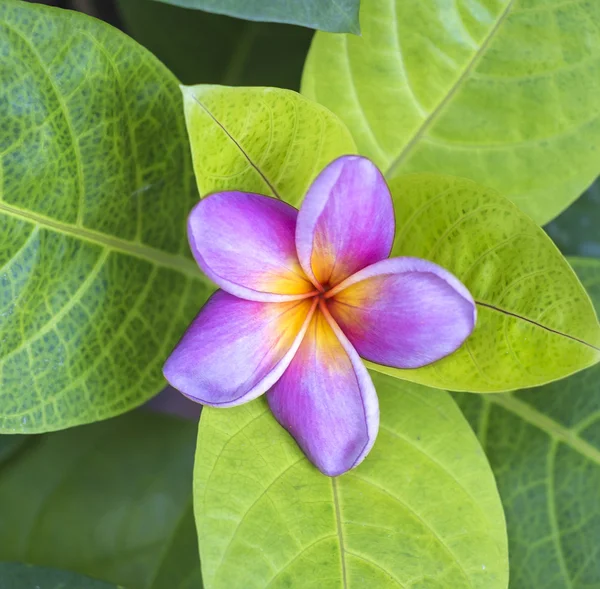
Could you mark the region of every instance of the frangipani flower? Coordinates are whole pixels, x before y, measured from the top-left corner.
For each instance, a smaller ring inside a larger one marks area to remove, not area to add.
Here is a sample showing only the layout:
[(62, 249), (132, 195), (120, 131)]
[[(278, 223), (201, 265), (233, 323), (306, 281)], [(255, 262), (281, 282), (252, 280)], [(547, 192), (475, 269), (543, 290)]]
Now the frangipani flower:
[(310, 187), (299, 211), (282, 201), (262, 195), (240, 192), (219, 192), (206, 197), (192, 210), (187, 224), (191, 249), (200, 267), (220, 288), (207, 302), (165, 364), (164, 373), (169, 382), (192, 400), (215, 407), (229, 407), (250, 401), (265, 393), (274, 416), (292, 435), (309, 459), (326, 475), (336, 476), (358, 465), (371, 449), (379, 428), (378, 396), (362, 358), (397, 368), (418, 368), (453, 353), (472, 332), (476, 318), (475, 303), (465, 286), (449, 272), (429, 261), (406, 257), (389, 259), (395, 232), (393, 203), (383, 176), (370, 160), (357, 156), (343, 156), (327, 166)]

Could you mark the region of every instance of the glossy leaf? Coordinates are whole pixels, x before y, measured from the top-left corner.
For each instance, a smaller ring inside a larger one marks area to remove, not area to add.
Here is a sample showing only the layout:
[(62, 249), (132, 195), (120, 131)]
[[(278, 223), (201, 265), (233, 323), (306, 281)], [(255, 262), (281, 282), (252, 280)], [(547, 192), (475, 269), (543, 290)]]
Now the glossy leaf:
[(390, 184), (395, 206), (397, 232), (392, 254), (420, 257), (436, 262), (456, 275), (469, 289), (477, 304), (478, 319), (474, 332), (457, 352), (431, 365), (415, 370), (402, 370), (372, 365), (379, 370), (431, 386), (452, 390), (479, 392), (498, 392), (539, 385), (564, 377), (595, 363), (600, 359), (600, 330), (593, 307), (587, 294), (567, 262), (544, 232), (512, 203), (494, 192), (467, 180), (420, 173), (394, 179)]
[(303, 66), (313, 33), (310, 29), (290, 25), (245, 21), (221, 15), (189, 10), (177, 6), (146, 0), (118, 0), (117, 4), (126, 32), (158, 57), (184, 84), (217, 84), (241, 86), (272, 86), (298, 90)]
[(188, 252), (184, 220), (197, 198), (187, 144), (178, 82), (154, 57), (119, 31), (82, 14), (11, 0), (0, 3), (0, 122), (1, 185), (0, 204), (0, 432), (39, 432), (64, 428), (113, 416), (144, 402), (164, 386), (161, 370), (163, 361), (212, 288), (202, 277)]
[(600, 4), (595, 0), (566, 1), (546, 0), (455, 0), (363, 0), (361, 7), (362, 38), (318, 33), (313, 43), (303, 78), (303, 92), (337, 113), (351, 129), (361, 153), (371, 157), (390, 176), (411, 172), (436, 172), (466, 177), (492, 187), (511, 199), (539, 223), (547, 222), (574, 201), (599, 173), (600, 134)]
[(326, 165), (338, 156), (355, 152), (355, 146), (346, 126), (326, 109), (294, 92), (273, 88), (236, 88), (206, 85), (183, 87), (185, 113), (198, 189), (202, 196), (219, 190), (241, 190), (279, 197), (294, 205), (298, 206), (312, 180)]
[(311, 28), (334, 32), (347, 32), (360, 34), (359, 18), (359, 0), (336, 0), (332, 1), (314, 0), (304, 0), (300, 2), (296, 0), (157, 0), (165, 3), (227, 15), (254, 21), (266, 21), (296, 24)]
[(0, 562), (0, 581), (3, 589), (123, 589), (115, 585), (92, 579), (67, 571), (63, 571), (17, 563), (6, 563)]
[(196, 424), (165, 416), (135, 412), (106, 422), (41, 436), (31, 440), (15, 459), (0, 469), (0, 559), (66, 569), (133, 589), (198, 589), (201, 585), (191, 498), (192, 467)]
[(484, 455), (465, 421), (447, 393), (373, 374), (380, 400), (382, 424), (373, 451), (357, 469), (335, 479), (324, 476), (311, 465), (285, 430), (277, 424), (263, 398), (232, 409), (205, 408), (202, 414), (195, 468), (194, 498), (204, 581), (206, 589), (241, 587), (248, 589), (273, 589), (296, 586), (300, 578), (303, 589), (355, 588), (360, 589), (413, 588), (506, 589), (508, 568), (504, 519), (494, 482)]
[[(521, 391), (512, 395), (493, 395), (479, 396), (463, 394), (457, 396), (458, 402), (476, 431), (494, 470), (506, 513), (511, 557), (510, 589), (587, 589), (600, 586), (600, 561), (597, 557), (598, 541), (600, 537), (600, 415), (600, 365), (584, 372), (534, 391)], [(600, 260), (574, 259), (572, 264), (600, 310)]]

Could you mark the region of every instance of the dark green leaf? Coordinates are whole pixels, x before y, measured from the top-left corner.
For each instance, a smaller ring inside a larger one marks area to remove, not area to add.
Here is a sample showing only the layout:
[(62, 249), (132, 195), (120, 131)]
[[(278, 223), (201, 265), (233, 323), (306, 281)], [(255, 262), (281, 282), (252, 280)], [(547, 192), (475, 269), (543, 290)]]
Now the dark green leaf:
[[(511, 395), (456, 395), (457, 399), (485, 448), (497, 480), (507, 519), (509, 539), (511, 589), (590, 589), (600, 587), (600, 561), (598, 554), (600, 535), (600, 379), (600, 365), (538, 389), (521, 391)], [(572, 264), (600, 310), (600, 260), (574, 259)]]
[(265, 21), (295, 24), (315, 29), (333, 32), (339, 32), (360, 33), (359, 16), (359, 0), (157, 0), (162, 2), (188, 8), (198, 9), (255, 21)]
[(17, 563), (0, 563), (0, 586), (4, 589), (120, 589), (115, 585), (92, 579), (67, 571), (63, 571)]
[(279, 24), (250, 22), (215, 14), (191, 10), (147, 0), (116, 0), (127, 32), (159, 58), (184, 84), (211, 84), (261, 86), (271, 86), (298, 90), (303, 66), (312, 35), (311, 31), (305, 28)]
[(30, 439), (28, 436), (16, 435), (0, 435), (0, 464), (11, 457), (16, 454), (19, 449), (22, 448), (26, 441)]
[(197, 199), (177, 79), (148, 52), (117, 30), (85, 15), (12, 0), (0, 3), (0, 175), (3, 179), (0, 200), (0, 432), (37, 432), (58, 429), (114, 416), (144, 402), (164, 386), (160, 368), (171, 349), (212, 288), (203, 279), (189, 253), (185, 230), (186, 214)]
[(197, 424), (165, 416), (135, 412), (109, 421), (38, 437), (19, 454), (18, 459), (9, 461), (0, 471), (0, 560), (18, 561), (70, 570), (123, 585), (130, 589), (197, 589), (201, 586), (196, 535), (192, 511), (192, 468)]

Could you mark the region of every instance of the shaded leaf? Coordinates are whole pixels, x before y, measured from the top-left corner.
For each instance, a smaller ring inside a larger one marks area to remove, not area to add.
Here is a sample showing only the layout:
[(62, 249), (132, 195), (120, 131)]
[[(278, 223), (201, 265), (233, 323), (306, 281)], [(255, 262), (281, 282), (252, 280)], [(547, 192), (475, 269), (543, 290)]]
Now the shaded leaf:
[(192, 466), (196, 425), (175, 418), (137, 412), (105, 422), (41, 436), (29, 443), (16, 460), (11, 461), (0, 469), (0, 543), (0, 558), (9, 561), (19, 561), (70, 570), (125, 586), (129, 589), (198, 589), (201, 585), (191, 498)]
[(469, 289), (477, 303), (478, 318), (474, 333), (456, 353), (435, 363), (416, 370), (403, 370), (371, 365), (387, 373), (439, 388), (476, 392), (497, 392), (538, 385), (561, 378), (595, 363), (600, 359), (600, 330), (593, 307), (586, 292), (567, 262), (542, 230), (513, 204), (493, 191), (463, 179), (425, 174), (398, 177), (390, 182), (396, 213), (397, 232), (392, 255), (408, 255), (432, 260), (454, 273)]
[[(597, 556), (600, 533), (600, 406), (600, 365), (584, 372), (536, 390), (519, 392), (511, 395), (456, 395), (458, 402), (477, 433), (494, 470), (506, 513), (511, 557), (510, 589), (529, 589), (536, 587), (547, 589), (587, 589), (600, 586), (600, 561)], [(600, 310), (600, 260), (572, 259), (572, 264)]]
[(207, 589), (242, 587), (249, 589), (271, 589), (296, 586), (300, 578), (303, 589), (355, 588), (359, 589), (412, 588), (506, 588), (508, 567), (504, 521), (494, 481), (482, 450), (448, 394), (373, 373), (380, 400), (382, 424), (373, 451), (357, 469), (334, 479), (324, 476), (309, 463), (290, 436), (276, 422), (263, 398), (232, 409), (203, 408), (195, 468), (194, 498), (204, 582)]
[(28, 438), (27, 436), (15, 435), (0, 435), (0, 465), (17, 453), (19, 449), (23, 447)]
[(183, 87), (185, 111), (195, 173), (199, 191), (202, 196), (220, 190), (241, 190), (278, 197), (298, 207), (313, 178), (331, 161), (342, 154), (355, 153), (355, 147), (349, 132), (340, 120), (323, 107), (291, 91), (272, 88), (236, 88), (206, 85)]
[(147, 0), (118, 0), (117, 4), (127, 32), (160, 59), (184, 84), (212, 84), (262, 86), (272, 86), (299, 90), (301, 73), (312, 36), (311, 30), (290, 25), (247, 21)]
[(183, 7), (198, 9), (241, 18), (254, 21), (266, 21), (296, 24), (311, 28), (334, 32), (347, 32), (360, 34), (359, 19), (359, 0), (303, 0), (299, 2), (295, 0), (158, 0), (158, 1)]
[(201, 276), (189, 253), (185, 231), (185, 217), (197, 198), (176, 79), (150, 54), (120, 32), (99, 21), (74, 12), (7, 0), (0, 7), (0, 120), (2, 124), (0, 147), (2, 186), (0, 198), (0, 432), (41, 432), (86, 423), (121, 413), (147, 400), (165, 385), (160, 369), (168, 353), (212, 288)]
[(362, 154), (370, 156), (391, 177), (399, 173), (416, 172), (446, 173), (469, 178), (492, 187), (512, 200), (539, 223), (547, 222), (574, 201), (599, 173), (600, 138), (600, 4), (595, 0), (558, 2), (554, 0), (488, 0), (484, 2), (435, 0), (363, 0), (361, 7), (362, 38), (317, 33), (311, 49), (303, 78), (303, 92), (336, 112), (348, 125)]
[(0, 562), (0, 579), (3, 589), (122, 589), (114, 585), (82, 576), (75, 573), (16, 563), (8, 563)]

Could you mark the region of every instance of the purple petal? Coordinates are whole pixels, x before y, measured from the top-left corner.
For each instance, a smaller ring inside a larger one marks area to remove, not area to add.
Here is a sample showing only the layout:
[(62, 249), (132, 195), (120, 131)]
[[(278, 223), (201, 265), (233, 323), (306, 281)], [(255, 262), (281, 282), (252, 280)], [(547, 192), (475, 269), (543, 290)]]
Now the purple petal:
[(332, 315), (362, 357), (373, 362), (399, 368), (416, 368), (443, 358), (458, 349), (473, 330), (476, 319), (476, 308), (471, 294), (457, 278), (436, 264), (422, 259), (404, 257), (385, 260), (362, 270), (328, 293), (327, 305)]
[(192, 252), (201, 269), (217, 284), (227, 292), (248, 300), (278, 302), (298, 299), (315, 289), (304, 274), (298, 262), (295, 246), (296, 209), (281, 201), (261, 195), (239, 192), (222, 192), (210, 195), (201, 200), (191, 212), (188, 221), (188, 234)]
[(279, 379), (291, 361), (300, 344), (316, 305), (316, 301), (304, 300), (281, 303), (265, 303), (240, 299), (222, 291), (217, 291), (209, 300), (189, 328), (165, 364), (163, 371), (169, 383), (187, 396), (200, 403), (215, 406), (233, 406), (252, 400), (265, 392)]
[(314, 283), (333, 286), (362, 268), (388, 257), (391, 251), (395, 231), (393, 206), (389, 190), (381, 173), (370, 160), (357, 156), (343, 156), (330, 164), (320, 173), (308, 191), (299, 212), (296, 233), (296, 245), (301, 266)]
[(375, 440), (379, 424), (379, 412), (377, 396), (369, 374), (356, 352), (332, 319), (318, 309), (313, 316), (307, 332), (293, 360), (283, 375), (267, 394), (270, 406), (279, 423), (288, 430), (311, 461), (326, 475), (337, 476), (358, 465), (370, 450)]

